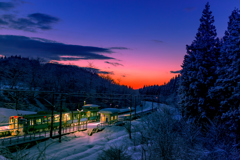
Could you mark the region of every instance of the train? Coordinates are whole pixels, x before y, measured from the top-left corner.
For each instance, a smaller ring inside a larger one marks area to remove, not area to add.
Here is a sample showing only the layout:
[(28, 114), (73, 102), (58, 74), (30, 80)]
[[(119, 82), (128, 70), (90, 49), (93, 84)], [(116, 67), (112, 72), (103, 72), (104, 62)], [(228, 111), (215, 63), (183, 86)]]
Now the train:
[[(17, 135), (21, 135), (38, 132), (47, 131), (51, 129), (52, 126), (54, 128), (52, 129), (57, 129), (60, 125), (60, 114), (59, 112), (55, 112), (53, 113), (41, 111), (36, 114), (23, 115), (11, 116), (9, 118), (9, 129), (3, 132), (2, 131), (2, 136), (10, 135), (14, 136)], [(87, 125), (88, 122), (101, 120), (100, 119), (100, 115), (98, 112), (100, 109), (98, 105), (91, 104), (87, 104), (82, 107), (82, 109), (76, 111), (62, 112), (61, 124), (63, 128), (64, 127), (65, 127), (77, 125)]]

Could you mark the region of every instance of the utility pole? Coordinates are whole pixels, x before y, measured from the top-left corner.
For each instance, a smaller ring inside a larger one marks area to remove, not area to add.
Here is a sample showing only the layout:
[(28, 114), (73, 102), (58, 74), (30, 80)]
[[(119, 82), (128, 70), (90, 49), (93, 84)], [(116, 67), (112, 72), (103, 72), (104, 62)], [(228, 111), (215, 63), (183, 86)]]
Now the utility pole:
[(54, 115), (54, 106), (55, 96), (54, 98), (55, 94), (56, 93), (53, 93), (52, 102), (52, 108), (51, 106), (52, 110), (51, 121), (51, 127), (50, 136), (52, 139), (53, 126), (53, 122), (54, 118), (53, 113)]
[(153, 111), (153, 96), (152, 98), (152, 113)]
[(63, 98), (61, 93), (61, 98), (60, 111), (60, 118), (59, 131), (59, 141), (61, 144), (61, 136), (62, 122), (62, 98)]
[(18, 109), (19, 97), (19, 91), (16, 92), (17, 95), (16, 98), (17, 96), (16, 101), (16, 112)]
[(130, 126), (129, 131), (129, 137), (131, 140), (131, 122), (132, 118), (131, 113), (131, 107), (133, 104), (133, 96), (131, 94), (131, 99), (130, 112), (130, 124), (129, 128)]
[(136, 100), (136, 95), (135, 98), (135, 119), (136, 117), (136, 109), (137, 105)]

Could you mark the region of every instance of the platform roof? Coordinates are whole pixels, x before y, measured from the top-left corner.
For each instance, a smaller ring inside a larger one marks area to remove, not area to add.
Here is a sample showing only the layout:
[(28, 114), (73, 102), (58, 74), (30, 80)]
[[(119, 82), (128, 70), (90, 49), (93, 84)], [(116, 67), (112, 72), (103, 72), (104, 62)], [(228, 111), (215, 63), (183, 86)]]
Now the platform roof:
[(90, 108), (101, 107), (99, 105), (93, 104), (87, 104), (82, 107), (84, 108), (89, 108), (92, 107)]
[(113, 108), (106, 108), (101, 110), (98, 112), (105, 114), (109, 114), (118, 113), (119, 111), (119, 109)]

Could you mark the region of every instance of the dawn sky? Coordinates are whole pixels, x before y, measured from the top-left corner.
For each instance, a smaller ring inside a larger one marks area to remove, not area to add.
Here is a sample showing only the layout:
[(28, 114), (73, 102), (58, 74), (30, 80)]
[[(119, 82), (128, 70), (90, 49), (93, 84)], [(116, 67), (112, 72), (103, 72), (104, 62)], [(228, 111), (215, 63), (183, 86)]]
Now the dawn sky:
[[(130, 86), (135, 89), (140, 88), (146, 85), (162, 84), (169, 81), (174, 75), (169, 71), (176, 71), (181, 69), (181, 65), (186, 51), (186, 45), (193, 41), (200, 23), (199, 20), (207, 0), (103, 0), (28, 0), (24, 1), (18, 0), (0, 1), (0, 54), (8, 56), (13, 55), (20, 55), (23, 57), (39, 57), (44, 58), (49, 61), (53, 61), (66, 64), (72, 64), (85, 67), (90, 63), (104, 73), (110, 73), (113, 78), (121, 84)], [(215, 19), (215, 25), (218, 33), (218, 37), (222, 37), (227, 27), (228, 18), (234, 8), (240, 8), (240, 0), (209, 0), (210, 8)]]

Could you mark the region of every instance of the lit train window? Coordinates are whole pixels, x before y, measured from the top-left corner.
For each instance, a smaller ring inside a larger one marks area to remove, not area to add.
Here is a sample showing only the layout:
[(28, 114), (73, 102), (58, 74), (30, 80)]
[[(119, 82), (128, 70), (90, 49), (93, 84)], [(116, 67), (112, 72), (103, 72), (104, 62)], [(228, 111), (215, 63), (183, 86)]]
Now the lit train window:
[(47, 122), (47, 118), (44, 118), (42, 124), (48, 123)]
[(115, 115), (115, 119), (117, 119), (117, 115)]
[(36, 124), (41, 124), (41, 119), (36, 119)]
[(70, 120), (70, 117), (67, 113), (66, 115), (66, 119), (67, 121)]
[(13, 122), (14, 124), (14, 128), (18, 128), (18, 119), (16, 118), (12, 121), (15, 121)]
[(54, 122), (59, 122), (60, 120), (59, 115), (58, 117), (54, 117)]
[(30, 125), (34, 125), (34, 120), (32, 118), (30, 121)]
[(48, 117), (48, 122), (51, 123), (51, 117)]
[(113, 120), (113, 116), (111, 116), (111, 120)]

